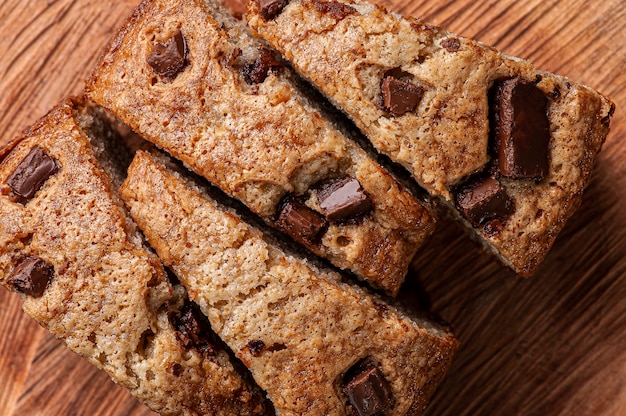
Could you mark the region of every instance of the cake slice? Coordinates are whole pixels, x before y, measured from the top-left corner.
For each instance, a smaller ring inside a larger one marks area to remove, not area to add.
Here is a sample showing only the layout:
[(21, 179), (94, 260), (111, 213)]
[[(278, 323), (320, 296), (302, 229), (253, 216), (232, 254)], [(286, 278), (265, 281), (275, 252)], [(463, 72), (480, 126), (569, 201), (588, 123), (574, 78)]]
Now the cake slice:
[(161, 162), (162, 158), (140, 151), (135, 156), (121, 194), (133, 217), (163, 262), (171, 268), (209, 319), (213, 328), (250, 370), (258, 385), (267, 392), (279, 415), (419, 415), (450, 365), (457, 342), (446, 328), (423, 319), (410, 316), (360, 288), (343, 282), (337, 273), (315, 266), (304, 259), (287, 253), (269, 237), (217, 203), (202, 187)]
[(535, 271), (567, 220), (579, 206), (594, 163), (609, 130), (609, 120), (615, 108), (611, 102), (596, 91), (560, 76), (537, 70), (529, 62), (502, 54), (490, 47), (412, 18), (405, 18), (362, 0), (252, 0), (248, 7), (249, 25), (284, 56), (302, 76), (309, 80), (331, 101), (351, 118), (377, 149), (408, 169), (420, 185), (444, 202), (485, 246), (520, 275), (527, 276)]
[(246, 205), (265, 220), (317, 254), (327, 258), (338, 267), (349, 270), (375, 287), (395, 295), (403, 281), (414, 253), (433, 230), (434, 218), (428, 205), (418, 199), (396, 181), (334, 124), (323, 116), (320, 108), (297, 88), (290, 72), (260, 43), (249, 36), (243, 23), (233, 17), (217, 2), (200, 0), (144, 0), (109, 46), (88, 82), (88, 95), (117, 116), (143, 137), (182, 161), (191, 169)]
[(22, 295), (24, 311), (66, 344), (69, 348), (109, 374), (116, 383), (126, 388), (139, 400), (163, 415), (271, 415), (271, 407), (260, 390), (217, 338), (196, 305), (190, 302), (183, 287), (178, 284), (172, 285), (157, 257), (149, 252), (117, 193), (130, 158), (100, 109), (79, 100), (66, 100), (54, 109), (23, 136), (7, 147), (0, 169), (0, 284)]

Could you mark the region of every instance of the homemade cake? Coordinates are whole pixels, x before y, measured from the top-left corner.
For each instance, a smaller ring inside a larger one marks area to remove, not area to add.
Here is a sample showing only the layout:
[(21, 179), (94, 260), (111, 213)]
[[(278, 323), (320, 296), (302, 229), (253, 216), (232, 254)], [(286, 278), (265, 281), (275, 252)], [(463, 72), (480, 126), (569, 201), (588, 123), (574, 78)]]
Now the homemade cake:
[(536, 70), (529, 62), (502, 54), (490, 47), (412, 18), (405, 18), (362, 0), (252, 0), (248, 7), (249, 25), (284, 56), (300, 74), (309, 80), (331, 101), (351, 118), (377, 149), (408, 169), (420, 185), (447, 204), (478, 238), (506, 264), (523, 276), (532, 274), (546, 254), (565, 222), (579, 206), (597, 155), (609, 130), (609, 120), (614, 108), (609, 100), (593, 90), (560, 76)]
[(298, 89), (291, 73), (263, 45), (248, 35), (244, 24), (233, 17), (217, 2), (198, 0), (144, 0), (111, 43), (88, 82), (88, 95), (117, 116), (145, 138), (184, 162), (188, 167), (242, 202), (265, 220), (317, 254), (327, 258), (338, 267), (348, 270), (394, 296), (402, 283), (413, 255), (433, 229), (434, 219), (428, 205), (412, 195), (322, 114), (318, 106)]
[(54, 109), (23, 136), (7, 147), (0, 168), (0, 284), (22, 295), (24, 311), (72, 349), (109, 374), (115, 382), (126, 388), (141, 401), (163, 415), (272, 415), (272, 408), (246, 371), (240, 372), (241, 365), (215, 336), (205, 318), (188, 298), (183, 286), (170, 284), (159, 259), (145, 248), (139, 233), (115, 191), (123, 179), (125, 165), (130, 162), (130, 155), (124, 156), (123, 147), (100, 110), (87, 103), (67, 100)]
[(120, 192), (134, 219), (163, 262), (171, 268), (209, 319), (213, 328), (251, 371), (255, 380), (273, 402), (277, 415), (419, 415), (450, 365), (457, 342), (444, 327), (405, 313), (354, 285), (344, 283), (336, 273), (313, 265), (302, 258), (287, 253), (258, 229), (241, 220), (235, 213), (220, 206), (202, 187), (160, 161), (164, 158), (140, 151), (136, 155)]

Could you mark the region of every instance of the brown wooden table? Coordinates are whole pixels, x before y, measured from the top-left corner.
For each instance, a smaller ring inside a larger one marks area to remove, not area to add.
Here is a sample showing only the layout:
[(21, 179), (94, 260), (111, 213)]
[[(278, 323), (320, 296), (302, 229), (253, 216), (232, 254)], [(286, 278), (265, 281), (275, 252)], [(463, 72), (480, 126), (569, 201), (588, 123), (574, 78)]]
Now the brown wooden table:
[[(390, 9), (419, 17), (463, 35), (476, 38), (507, 53), (529, 59), (542, 69), (557, 72), (608, 94), (618, 105), (612, 128), (580, 210), (567, 225), (538, 273), (531, 280), (520, 280), (483, 253), (456, 225), (443, 221), (434, 237), (417, 255), (409, 280), (428, 295), (407, 293), (451, 323), (462, 343), (456, 362), (426, 413), (430, 415), (626, 415), (626, 117), (626, 0), (536, 0), (460, 0), (456, 1), (386, 0)], [(102, 47), (139, 0), (1, 0), (0, 11), (0, 144), (6, 143), (69, 94), (78, 94)], [(0, 293), (0, 416), (147, 415), (152, 413), (115, 385), (106, 376), (72, 353), (21, 312), (19, 297), (2, 289)], [(232, 0), (231, 5), (242, 11), (242, 0)]]

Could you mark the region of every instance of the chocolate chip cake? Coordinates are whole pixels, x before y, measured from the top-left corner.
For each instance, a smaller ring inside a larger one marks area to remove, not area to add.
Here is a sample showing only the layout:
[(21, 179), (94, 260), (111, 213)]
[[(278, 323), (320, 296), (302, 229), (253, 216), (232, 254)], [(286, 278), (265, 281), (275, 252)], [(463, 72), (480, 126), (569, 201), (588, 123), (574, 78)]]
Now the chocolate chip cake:
[(213, 328), (250, 370), (258, 385), (266, 391), (279, 415), (419, 415), (449, 366), (458, 343), (444, 327), (401, 311), (359, 287), (344, 282), (337, 273), (313, 264), (302, 257), (287, 253), (271, 238), (216, 202), (204, 187), (173, 168), (163, 156), (140, 151), (136, 155), (120, 192), (134, 219), (164, 263), (171, 268), (209, 319)]
[(394, 296), (402, 283), (413, 255), (433, 229), (434, 219), (429, 207), (402, 186), (347, 136), (339, 126), (322, 115), (322, 109), (297, 87), (292, 73), (266, 48), (247, 34), (245, 26), (215, 1), (145, 0), (137, 9), (109, 46), (88, 83), (88, 95), (117, 116), (145, 138), (184, 162), (188, 167), (242, 202), (265, 220), (317, 254), (327, 258), (338, 267), (348, 270)]
[(154, 410), (164, 415), (256, 415), (273, 414), (271, 405), (231, 353), (216, 337), (206, 319), (179, 284), (171, 284), (159, 260), (145, 248), (141, 237), (116, 192), (124, 177), (126, 164), (131, 163), (100, 110), (87, 103), (67, 100), (52, 111), (22, 137), (7, 147), (0, 165), (0, 284), (22, 295), (24, 311), (66, 344), (71, 349), (108, 373), (112, 379)]
[(284, 56), (300, 74), (309, 80), (339, 108), (351, 118), (378, 150), (408, 169), (419, 184), (444, 202), (492, 252), (520, 275), (527, 276), (533, 273), (548, 251), (565, 222), (579, 206), (597, 155), (607, 135), (614, 106), (608, 99), (591, 89), (560, 76), (537, 70), (529, 62), (505, 55), (490, 47), (412, 18), (405, 18), (362, 0), (250, 0), (247, 14), (250, 26)]

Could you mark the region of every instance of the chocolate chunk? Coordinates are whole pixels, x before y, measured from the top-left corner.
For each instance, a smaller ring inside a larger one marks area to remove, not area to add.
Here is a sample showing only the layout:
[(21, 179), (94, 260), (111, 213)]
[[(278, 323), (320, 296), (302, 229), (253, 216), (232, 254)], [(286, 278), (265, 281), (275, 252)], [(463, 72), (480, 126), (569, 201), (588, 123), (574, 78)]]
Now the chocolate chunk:
[(534, 84), (521, 80), (520, 77), (497, 82), (494, 86), (491, 120), (494, 124), (491, 128), (498, 161), (498, 169), (503, 176), (519, 179), (533, 179), (540, 180), (547, 175), (549, 168), (549, 154), (550, 126), (547, 114), (547, 97)]
[(424, 92), (423, 88), (408, 82), (403, 81), (387, 75), (382, 81), (381, 88), (383, 101), (382, 105), (384, 110), (394, 115), (398, 116), (408, 112), (414, 111), (422, 98)]
[(289, 0), (257, 0), (260, 10), (261, 15), (265, 20), (269, 20), (273, 19), (281, 13), (284, 8), (289, 2)]
[(489, 221), (496, 219), (504, 221), (515, 211), (514, 202), (508, 195), (505, 189), (498, 180), (488, 176), (487, 178), (478, 180), (472, 180), (462, 187), (455, 197), (457, 206), (463, 215), (473, 226), (477, 227)]
[(29, 153), (19, 164), (13, 173), (8, 177), (7, 183), (16, 195), (30, 200), (46, 181), (53, 175), (58, 172), (59, 167), (53, 158), (48, 155), (41, 146), (34, 146)]
[(458, 38), (446, 38), (440, 42), (441, 47), (442, 47), (451, 52), (459, 51), (461, 44)]
[(333, 182), (321, 189), (317, 194), (319, 205), (324, 215), (328, 221), (339, 221), (349, 219), (369, 212), (372, 208), (372, 202), (368, 195), (365, 193), (358, 180), (354, 178), (348, 177)]
[(36, 298), (41, 297), (54, 277), (54, 268), (43, 260), (37, 257), (29, 256), (20, 262), (13, 270), (7, 281), (11, 285), (17, 290), (25, 294)]
[(266, 347), (264, 342), (260, 340), (252, 340), (248, 342), (244, 348), (248, 350), (252, 356), (256, 357), (260, 356), (263, 351)]
[(202, 314), (197, 305), (187, 301), (181, 310), (180, 315), (170, 314), (170, 322), (175, 329), (177, 338), (186, 350), (194, 348), (210, 355), (215, 355), (212, 345), (213, 343), (211, 337), (213, 333), (207, 318)]
[(488, 236), (494, 236), (498, 234), (502, 231), (504, 226), (501, 220), (497, 218), (495, 218), (484, 223), (483, 228), (483, 232)]
[(179, 377), (183, 372), (183, 366), (179, 363), (173, 363), (168, 367), (168, 371), (172, 373), (174, 376)]
[(392, 398), (392, 393), (388, 382), (380, 370), (373, 364), (361, 365), (357, 371), (350, 371), (344, 382), (343, 391), (348, 398), (350, 403), (356, 410), (359, 416), (371, 416), (380, 414), (386, 410), (391, 404)]
[(273, 54), (268, 49), (262, 48), (260, 51), (259, 57), (252, 63), (245, 65), (241, 71), (244, 78), (248, 84), (255, 84), (262, 83), (266, 78), (270, 72), (274, 73), (278, 73), (282, 67), (282, 64), (275, 59)]
[(316, 244), (320, 236), (327, 226), (327, 222), (324, 217), (294, 198), (288, 197), (282, 205), (276, 222), (276, 226), (296, 240), (305, 245)]
[(353, 7), (349, 5), (333, 1), (329, 1), (313, 0), (312, 3), (320, 14), (328, 14), (332, 17), (338, 20), (342, 20), (349, 15), (357, 13), (357, 10)]
[(154, 48), (147, 59), (148, 64), (153, 68), (155, 72), (167, 81), (172, 81), (188, 64), (187, 60), (188, 52), (186, 40), (180, 29), (173, 36), (169, 38), (165, 44), (158, 42), (154, 44)]

